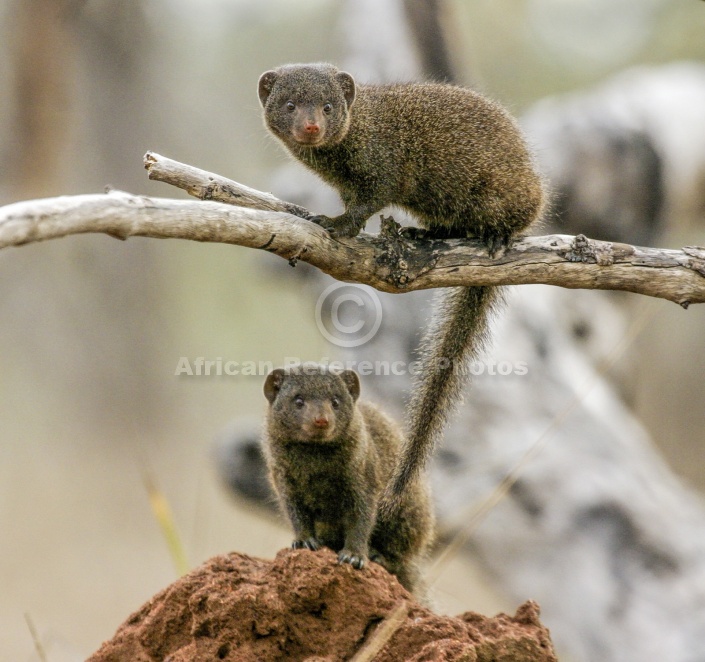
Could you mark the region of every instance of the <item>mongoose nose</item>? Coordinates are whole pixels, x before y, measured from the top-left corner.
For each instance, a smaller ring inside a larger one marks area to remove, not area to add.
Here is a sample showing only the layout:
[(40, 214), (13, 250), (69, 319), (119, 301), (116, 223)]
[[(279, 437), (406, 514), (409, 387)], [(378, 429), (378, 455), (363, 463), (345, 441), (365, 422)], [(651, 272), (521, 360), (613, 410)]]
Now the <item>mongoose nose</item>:
[(319, 133), (320, 132), (320, 128), (318, 124), (314, 123), (307, 123), (305, 126), (304, 131), (307, 133), (315, 135)]
[(316, 417), (313, 421), (314, 426), (323, 429), (328, 427), (329, 426), (329, 422), (327, 418), (326, 417), (320, 416), (321, 417)]

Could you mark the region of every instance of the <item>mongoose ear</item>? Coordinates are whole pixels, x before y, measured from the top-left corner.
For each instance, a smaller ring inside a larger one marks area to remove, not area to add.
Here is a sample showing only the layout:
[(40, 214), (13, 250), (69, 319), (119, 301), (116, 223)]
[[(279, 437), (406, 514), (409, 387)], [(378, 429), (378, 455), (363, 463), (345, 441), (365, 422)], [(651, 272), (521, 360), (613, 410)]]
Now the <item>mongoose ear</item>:
[(336, 78), (342, 89), (348, 108), (352, 106), (354, 102), (356, 94), (356, 85), (352, 76), (345, 72), (340, 72), (336, 74)]
[(354, 402), (358, 400), (361, 390), (359, 376), (354, 370), (343, 370), (340, 374)]
[(265, 106), (267, 100), (278, 77), (277, 71), (270, 70), (265, 72), (260, 76), (258, 84), (258, 93), (262, 106)]
[(270, 403), (273, 403), (283, 383), (285, 376), (285, 372), (283, 368), (278, 368), (271, 371), (267, 377), (264, 384), (264, 392), (265, 396)]

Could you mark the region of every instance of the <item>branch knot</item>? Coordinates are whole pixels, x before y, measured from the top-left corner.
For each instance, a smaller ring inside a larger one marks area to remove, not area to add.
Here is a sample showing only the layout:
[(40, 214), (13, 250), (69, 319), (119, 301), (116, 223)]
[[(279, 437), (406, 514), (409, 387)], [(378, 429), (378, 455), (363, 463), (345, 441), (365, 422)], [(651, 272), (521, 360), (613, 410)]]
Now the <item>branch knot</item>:
[(428, 251), (423, 250), (424, 242), (418, 242), (407, 239), (404, 235), (402, 226), (391, 216), (387, 217), (380, 215), (381, 223), (379, 235), (371, 240), (378, 253), (376, 263), (386, 270), (385, 280), (399, 288), (404, 288), (416, 279), (422, 269), (432, 267), (435, 261), (431, 255), (432, 264), (429, 260)]
[(600, 242), (599, 246), (582, 234), (575, 236), (569, 251), (563, 253), (563, 257), (567, 260), (571, 262), (593, 263), (602, 266), (610, 266), (614, 264), (615, 259), (610, 242)]
[(685, 254), (692, 258), (692, 259), (687, 262), (686, 266), (705, 278), (705, 248), (693, 246), (687, 246), (682, 249)]

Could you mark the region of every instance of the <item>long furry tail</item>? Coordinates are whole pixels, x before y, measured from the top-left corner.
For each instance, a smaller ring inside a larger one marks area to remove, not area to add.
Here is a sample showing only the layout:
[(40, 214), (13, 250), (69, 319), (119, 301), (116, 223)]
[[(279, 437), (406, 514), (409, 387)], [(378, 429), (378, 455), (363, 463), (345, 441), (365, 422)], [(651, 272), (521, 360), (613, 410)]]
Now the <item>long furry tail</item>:
[(420, 472), (441, 438), (444, 429), (460, 400), (469, 372), (469, 362), (481, 354), (489, 340), (488, 323), (491, 313), (501, 299), (497, 287), (454, 288), (443, 295), (431, 323), (425, 333), (421, 345), (421, 370), (416, 378), (407, 409), (408, 435), (383, 499), (383, 508), (392, 510), (409, 484)]

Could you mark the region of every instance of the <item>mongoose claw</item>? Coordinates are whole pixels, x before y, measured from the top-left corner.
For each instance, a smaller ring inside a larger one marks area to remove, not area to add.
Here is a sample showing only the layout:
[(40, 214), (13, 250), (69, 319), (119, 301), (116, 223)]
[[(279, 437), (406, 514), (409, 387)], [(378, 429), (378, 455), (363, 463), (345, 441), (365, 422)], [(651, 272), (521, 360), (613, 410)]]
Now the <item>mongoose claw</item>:
[(343, 563), (347, 563), (351, 565), (356, 569), (363, 569), (366, 560), (364, 555), (360, 554), (355, 554), (347, 550), (343, 549), (338, 556), (338, 562), (342, 564)]
[(369, 556), (369, 560), (380, 565), (387, 569), (387, 562), (384, 556), (375, 550), (370, 550)]
[(512, 242), (512, 238), (510, 234), (495, 234), (485, 237), (484, 242), (487, 248), (488, 254), (493, 259), (500, 250), (508, 248)]
[(307, 539), (297, 539), (292, 542), (292, 549), (307, 549), (312, 551), (316, 551), (320, 549), (320, 544), (317, 539), (312, 537)]
[(429, 235), (428, 231), (422, 228), (411, 226), (407, 226), (400, 229), (399, 234), (403, 237), (407, 239), (413, 240), (417, 240), (427, 238)]

